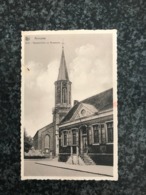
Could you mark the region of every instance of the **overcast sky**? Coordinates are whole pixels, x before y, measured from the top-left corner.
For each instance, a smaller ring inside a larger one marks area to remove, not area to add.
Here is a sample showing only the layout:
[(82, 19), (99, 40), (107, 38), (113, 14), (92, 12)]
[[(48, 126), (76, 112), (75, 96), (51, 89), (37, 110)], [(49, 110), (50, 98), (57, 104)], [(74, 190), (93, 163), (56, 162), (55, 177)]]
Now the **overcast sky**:
[(29, 38), (25, 41), (24, 48), (24, 66), (26, 67), (23, 75), (24, 77), (24, 125), (23, 125), (26, 129), (28, 135), (34, 136), (37, 130), (52, 122), (52, 109), (55, 103), (55, 90), (54, 83), (57, 79), (59, 68), (61, 56), (62, 48), (62, 40), (64, 43), (64, 47), (66, 62), (68, 70), (70, 80), (72, 83), (72, 106), (73, 104), (73, 100), (82, 100), (99, 93), (112, 87), (113, 85), (112, 80), (113, 52), (113, 33), (103, 34), (63, 34), (47, 35), (47, 32), (46, 35), (30, 35), (26, 37)]

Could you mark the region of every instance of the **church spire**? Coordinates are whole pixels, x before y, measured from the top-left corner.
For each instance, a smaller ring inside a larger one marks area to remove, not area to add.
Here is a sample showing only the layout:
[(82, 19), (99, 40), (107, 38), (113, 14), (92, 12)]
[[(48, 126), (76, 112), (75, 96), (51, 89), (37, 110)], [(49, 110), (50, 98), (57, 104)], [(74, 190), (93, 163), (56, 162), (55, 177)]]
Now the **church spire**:
[(71, 84), (72, 84), (69, 80), (69, 78), (66, 63), (65, 59), (63, 43), (62, 46), (62, 51), (60, 65), (58, 79), (59, 80), (55, 81), (55, 108), (53, 112), (54, 119), (52, 120), (57, 121), (58, 121), (57, 124), (61, 121), (63, 117), (67, 114), (71, 107)]
[(60, 64), (59, 72), (58, 76), (58, 80), (68, 80), (69, 82), (69, 78), (67, 69), (65, 57), (64, 52), (64, 47), (62, 42), (62, 52)]

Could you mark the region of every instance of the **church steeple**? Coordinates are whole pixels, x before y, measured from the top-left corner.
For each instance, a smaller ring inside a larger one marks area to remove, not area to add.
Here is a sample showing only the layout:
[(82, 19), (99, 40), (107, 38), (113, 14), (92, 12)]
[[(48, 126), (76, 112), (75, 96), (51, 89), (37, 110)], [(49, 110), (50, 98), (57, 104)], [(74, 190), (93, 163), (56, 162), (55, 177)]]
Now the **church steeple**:
[(69, 80), (69, 78), (67, 69), (65, 57), (64, 52), (64, 46), (62, 46), (62, 52), (60, 64), (59, 72), (58, 76), (58, 80)]
[(62, 45), (62, 50), (60, 64), (59, 72), (57, 81), (55, 83), (55, 108), (53, 113), (54, 115), (54, 120), (60, 121), (63, 117), (67, 114), (71, 107), (71, 81), (70, 83), (69, 78), (67, 68), (65, 57), (64, 48)]

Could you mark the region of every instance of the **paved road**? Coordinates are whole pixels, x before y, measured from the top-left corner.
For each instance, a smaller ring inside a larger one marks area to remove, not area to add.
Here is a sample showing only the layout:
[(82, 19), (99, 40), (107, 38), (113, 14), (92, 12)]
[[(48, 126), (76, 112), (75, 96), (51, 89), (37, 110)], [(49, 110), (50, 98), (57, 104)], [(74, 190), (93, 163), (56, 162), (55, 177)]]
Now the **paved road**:
[(83, 177), (101, 177), (98, 175), (87, 173), (77, 171), (62, 169), (63, 168), (58, 168), (42, 165), (34, 163), (38, 161), (36, 160), (24, 160), (24, 176), (49, 176), (62, 177), (60, 176), (69, 177), (80, 177), (78, 176)]

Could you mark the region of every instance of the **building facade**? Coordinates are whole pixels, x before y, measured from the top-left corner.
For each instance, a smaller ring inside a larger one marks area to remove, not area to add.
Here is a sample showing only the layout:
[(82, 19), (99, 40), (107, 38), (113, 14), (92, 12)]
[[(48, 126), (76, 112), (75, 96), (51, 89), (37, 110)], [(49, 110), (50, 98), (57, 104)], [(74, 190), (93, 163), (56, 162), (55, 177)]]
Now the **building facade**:
[(113, 165), (113, 89), (108, 90), (103, 92), (92, 97), (90, 97), (80, 102), (75, 101), (75, 103), (72, 108), (64, 118), (59, 125), (59, 161), (66, 162), (73, 164), (92, 164), (109, 165)]

